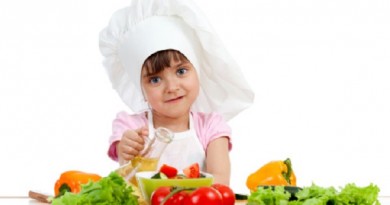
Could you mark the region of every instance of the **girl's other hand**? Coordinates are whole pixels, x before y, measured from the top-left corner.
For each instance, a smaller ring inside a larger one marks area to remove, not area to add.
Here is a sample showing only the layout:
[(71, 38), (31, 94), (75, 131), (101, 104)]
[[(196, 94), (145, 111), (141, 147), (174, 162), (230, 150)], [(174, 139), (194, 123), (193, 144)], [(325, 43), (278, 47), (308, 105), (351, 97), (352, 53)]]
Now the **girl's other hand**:
[(124, 164), (124, 163), (134, 159), (135, 156), (139, 155), (142, 150), (143, 150), (145, 142), (144, 138), (148, 136), (149, 132), (147, 127), (141, 127), (141, 128), (134, 130), (127, 130), (123, 135), (121, 139), (117, 145), (117, 152), (120, 164)]

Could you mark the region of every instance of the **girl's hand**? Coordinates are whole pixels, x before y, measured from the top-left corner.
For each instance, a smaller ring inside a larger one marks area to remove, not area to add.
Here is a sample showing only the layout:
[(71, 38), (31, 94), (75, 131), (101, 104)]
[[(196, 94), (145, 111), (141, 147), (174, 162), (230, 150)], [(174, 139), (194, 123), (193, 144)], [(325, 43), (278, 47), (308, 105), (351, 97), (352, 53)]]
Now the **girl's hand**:
[(141, 128), (134, 130), (127, 130), (123, 135), (121, 139), (117, 145), (117, 152), (119, 161), (121, 165), (131, 160), (136, 156), (140, 154), (144, 147), (145, 142), (144, 138), (148, 136), (149, 132), (147, 127), (141, 127)]

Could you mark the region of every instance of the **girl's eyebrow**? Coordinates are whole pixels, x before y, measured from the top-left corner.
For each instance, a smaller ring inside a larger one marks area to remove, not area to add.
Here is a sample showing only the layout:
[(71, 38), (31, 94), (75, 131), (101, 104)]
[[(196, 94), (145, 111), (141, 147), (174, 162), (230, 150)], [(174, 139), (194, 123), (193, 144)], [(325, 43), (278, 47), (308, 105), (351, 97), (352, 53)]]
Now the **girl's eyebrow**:
[(191, 64), (189, 62), (185, 61), (182, 61), (178, 62), (178, 63), (173, 66), (175, 67), (179, 67), (184, 65)]
[(149, 78), (153, 76), (155, 76), (155, 74), (146, 74), (142, 77), (145, 78)]
[(157, 74), (155, 73), (146, 73), (141, 77), (146, 78), (147, 78), (151, 76), (155, 76)]

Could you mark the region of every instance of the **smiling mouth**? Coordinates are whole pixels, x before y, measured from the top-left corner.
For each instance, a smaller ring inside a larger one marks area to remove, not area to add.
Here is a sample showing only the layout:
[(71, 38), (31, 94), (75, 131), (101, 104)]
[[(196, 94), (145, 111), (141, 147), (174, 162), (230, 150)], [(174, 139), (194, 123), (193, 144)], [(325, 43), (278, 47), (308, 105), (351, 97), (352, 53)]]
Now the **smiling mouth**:
[(181, 96), (179, 97), (167, 100), (166, 102), (168, 103), (173, 102), (175, 102), (183, 98), (183, 96)]

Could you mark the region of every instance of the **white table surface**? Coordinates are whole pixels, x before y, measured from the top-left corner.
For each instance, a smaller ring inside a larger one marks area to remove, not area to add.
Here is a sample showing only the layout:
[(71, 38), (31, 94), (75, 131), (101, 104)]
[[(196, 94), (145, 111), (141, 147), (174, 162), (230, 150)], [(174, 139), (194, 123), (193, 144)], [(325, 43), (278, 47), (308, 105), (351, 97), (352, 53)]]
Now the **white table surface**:
[[(1, 197), (0, 195), (0, 205), (49, 205), (46, 203), (42, 203), (30, 198), (26, 197)], [(382, 205), (390, 205), (390, 196), (385, 196), (387, 197), (379, 197), (379, 199)], [(239, 205), (244, 205), (245, 203), (246, 202), (242, 202), (238, 203), (235, 204)]]

